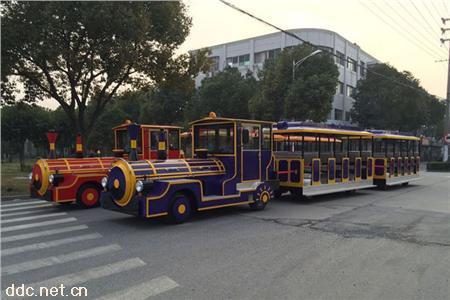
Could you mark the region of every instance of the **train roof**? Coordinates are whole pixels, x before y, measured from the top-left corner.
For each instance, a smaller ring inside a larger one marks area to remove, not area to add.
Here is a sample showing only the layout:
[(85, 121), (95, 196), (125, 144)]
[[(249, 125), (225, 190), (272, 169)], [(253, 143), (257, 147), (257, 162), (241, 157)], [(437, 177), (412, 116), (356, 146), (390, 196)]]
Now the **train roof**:
[[(182, 129), (182, 127), (169, 125), (162, 125), (144, 124), (137, 124), (142, 128), (161, 129), (159, 128), (168, 129)], [(123, 123), (125, 124), (121, 124), (112, 128), (113, 130), (115, 129), (124, 128), (131, 124), (128, 123)]]
[(204, 118), (191, 122), (190, 121), (190, 125), (193, 125), (201, 123), (211, 123), (220, 121), (229, 122), (237, 122), (250, 123), (265, 124), (272, 125), (276, 122), (266, 121), (257, 120), (245, 119), (225, 118), (221, 117), (213, 117), (209, 116), (209, 117)]
[(372, 137), (373, 133), (366, 131), (349, 130), (343, 129), (323, 128), (317, 127), (295, 126), (296, 127), (291, 127), (280, 129), (274, 128), (273, 132), (276, 134), (297, 133), (308, 133), (325, 134), (338, 135), (351, 136)]
[(419, 137), (403, 135), (396, 134), (382, 133), (376, 133), (372, 136), (374, 136), (374, 138), (385, 139), (390, 139), (407, 140), (411, 140), (420, 141), (420, 139)]

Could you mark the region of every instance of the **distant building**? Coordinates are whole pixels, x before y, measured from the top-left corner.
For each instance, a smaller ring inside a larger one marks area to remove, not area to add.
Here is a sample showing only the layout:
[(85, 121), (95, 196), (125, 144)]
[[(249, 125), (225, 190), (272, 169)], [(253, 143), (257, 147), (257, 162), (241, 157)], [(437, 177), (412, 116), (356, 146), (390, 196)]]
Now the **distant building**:
[[(365, 69), (358, 66), (366, 66), (378, 62), (378, 60), (363, 50), (355, 43), (350, 42), (340, 35), (332, 31), (320, 29), (294, 29), (289, 31), (295, 34), (301, 38), (314, 44), (337, 55), (335, 62), (339, 69), (339, 81), (332, 105), (332, 110), (329, 115), (328, 120), (329, 123), (345, 124), (350, 124), (350, 111), (354, 101), (350, 96), (353, 90), (356, 86), (357, 81), (365, 76)], [(257, 77), (258, 70), (262, 69), (265, 60), (269, 58), (274, 58), (280, 53), (282, 49), (292, 47), (301, 43), (300, 41), (282, 32), (278, 32), (270, 34), (264, 35), (209, 47), (211, 51), (211, 57), (213, 61), (213, 65), (210, 72), (206, 74), (199, 74), (196, 80), (196, 85), (200, 86), (202, 80), (206, 77), (213, 76), (215, 72), (223, 70), (227, 65), (237, 67), (243, 75), (250, 71)]]

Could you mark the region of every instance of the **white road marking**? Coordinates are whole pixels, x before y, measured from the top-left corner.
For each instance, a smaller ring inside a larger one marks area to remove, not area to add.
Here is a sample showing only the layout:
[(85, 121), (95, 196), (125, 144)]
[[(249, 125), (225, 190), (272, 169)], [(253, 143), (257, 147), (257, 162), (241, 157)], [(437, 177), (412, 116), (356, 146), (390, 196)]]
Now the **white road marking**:
[(39, 259), (33, 260), (11, 265), (3, 266), (2, 267), (1, 275), (10, 275), (37, 269), (61, 264), (77, 260), (95, 256), (103, 254), (120, 250), (122, 248), (116, 244), (112, 244), (110, 245), (76, 251), (71, 253)]
[(42, 231), (17, 235), (8, 236), (6, 237), (2, 236), (1, 241), (1, 243), (11, 242), (16, 241), (30, 239), (38, 237), (47, 236), (55, 234), (70, 232), (74, 231), (87, 229), (89, 227), (86, 225), (79, 225), (75, 226), (71, 226), (62, 228), (53, 229)]
[(162, 276), (155, 279), (136, 285), (130, 287), (126, 289), (97, 298), (96, 300), (119, 300), (123, 299), (144, 300), (150, 297), (155, 296), (179, 286), (175, 281), (166, 276)]
[(35, 204), (40, 203), (46, 203), (46, 201), (42, 200), (27, 200), (27, 202), (15, 203), (1, 204), (1, 207), (11, 207), (22, 206)]
[(112, 275), (134, 269), (140, 267), (147, 265), (145, 262), (138, 258), (132, 258), (105, 265), (98, 267), (92, 268), (78, 272), (60, 276), (52, 278), (39, 282), (33, 283), (29, 285), (35, 288), (43, 287), (47, 287), (60, 286), (61, 284), (66, 287), (71, 287), (100, 278)]
[(83, 235), (75, 236), (68, 238), (53, 240), (52, 241), (36, 243), (22, 246), (3, 249), (1, 251), (1, 256), (11, 255), (31, 251), (45, 249), (62, 245), (83, 241), (90, 240), (103, 237), (97, 233), (92, 234), (87, 234)]
[(21, 210), (38, 208), (49, 207), (54, 205), (51, 203), (45, 203), (45, 202), (41, 204), (35, 204), (28, 206), (18, 207), (12, 208), (0, 209), (0, 212), (2, 212), (2, 216), (4, 212), (18, 211)]
[(3, 218), (0, 222), (1, 224), (5, 224), (9, 223), (25, 221), (37, 219), (46, 218), (56, 217), (66, 215), (68, 214), (65, 212), (60, 212), (62, 213), (57, 213), (43, 214), (34, 216), (15, 218), (3, 220)]
[(1, 228), (1, 232), (8, 232), (12, 231), (25, 229), (53, 225), (71, 222), (73, 222), (77, 220), (76, 218), (70, 217), (72, 218), (67, 218), (49, 221), (44, 221), (42, 222), (25, 224), (12, 226), (3, 227)]
[(34, 214), (39, 212), (39, 210), (35, 211), (37, 210), (32, 210), (28, 211), (16, 212), (11, 213), (1, 214), (2, 219), (3, 218), (5, 217), (16, 216), (25, 215)]

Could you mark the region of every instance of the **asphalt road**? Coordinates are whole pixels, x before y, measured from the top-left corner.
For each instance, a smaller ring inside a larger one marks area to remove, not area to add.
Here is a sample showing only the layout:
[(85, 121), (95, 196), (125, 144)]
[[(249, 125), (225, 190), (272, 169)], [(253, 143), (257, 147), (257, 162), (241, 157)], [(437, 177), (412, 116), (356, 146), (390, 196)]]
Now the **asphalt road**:
[(7, 299), (5, 289), (13, 283), (35, 287), (64, 285), (87, 287), (88, 299), (220, 299), (224, 298), (259, 299), (450, 299), (450, 173), (423, 173), (423, 179), (405, 187), (393, 188), (387, 191), (367, 190), (355, 193), (318, 197), (311, 200), (299, 201), (286, 196), (269, 204), (265, 211), (254, 212), (243, 206), (196, 214), (191, 222), (174, 226), (158, 221), (148, 221), (101, 209), (82, 210), (74, 206), (55, 206), (33, 199), (2, 200), (1, 225), (2, 298)]

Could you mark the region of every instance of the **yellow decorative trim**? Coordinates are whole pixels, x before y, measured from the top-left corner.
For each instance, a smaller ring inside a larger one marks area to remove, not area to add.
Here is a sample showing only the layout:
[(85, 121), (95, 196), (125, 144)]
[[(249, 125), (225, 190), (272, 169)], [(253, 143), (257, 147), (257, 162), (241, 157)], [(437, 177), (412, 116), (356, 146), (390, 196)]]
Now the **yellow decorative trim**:
[(55, 150), (55, 143), (50, 143), (49, 146), (50, 150), (53, 151)]
[(225, 207), (234, 206), (245, 204), (253, 203), (253, 201), (243, 201), (245, 202), (241, 202), (235, 203), (222, 205), (200, 208), (197, 210), (201, 211), (213, 209)]

